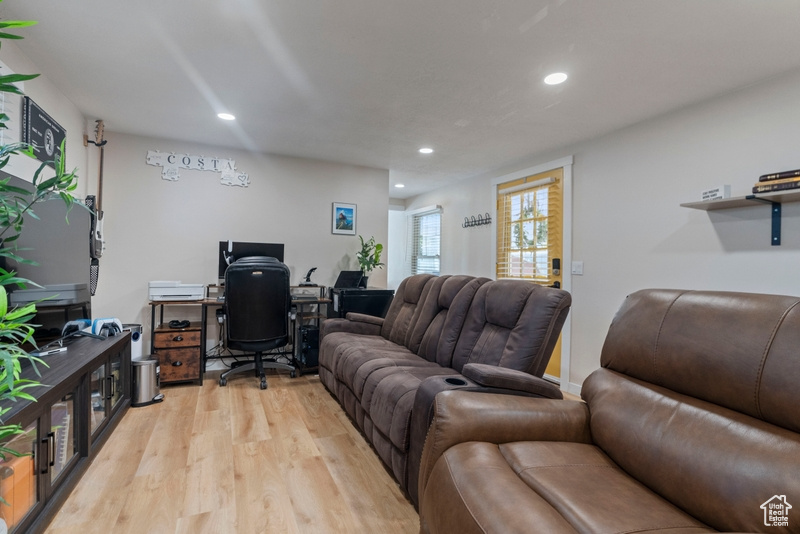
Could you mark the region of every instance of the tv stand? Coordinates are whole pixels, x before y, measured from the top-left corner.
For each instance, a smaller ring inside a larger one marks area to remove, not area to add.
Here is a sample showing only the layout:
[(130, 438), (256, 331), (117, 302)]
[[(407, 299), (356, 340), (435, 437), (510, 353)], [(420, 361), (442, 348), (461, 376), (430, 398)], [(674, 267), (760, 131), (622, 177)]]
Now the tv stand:
[(4, 424), (20, 424), (22, 433), (10, 437), (3, 445), (24, 454), (18, 457), (7, 454), (5, 461), (0, 461), (5, 475), (0, 486), (0, 494), (9, 504), (0, 504), (0, 515), (6, 522), (10, 532), (43, 532), (126, 412), (131, 403), (130, 332), (100, 340), (87, 337), (68, 340), (67, 351), (44, 358), (49, 367), (38, 366), (41, 376), (28, 364), (23, 370), (20, 377), (40, 382), (42, 386), (26, 389), (37, 401), (6, 402), (1, 406), (11, 408), (4, 416)]

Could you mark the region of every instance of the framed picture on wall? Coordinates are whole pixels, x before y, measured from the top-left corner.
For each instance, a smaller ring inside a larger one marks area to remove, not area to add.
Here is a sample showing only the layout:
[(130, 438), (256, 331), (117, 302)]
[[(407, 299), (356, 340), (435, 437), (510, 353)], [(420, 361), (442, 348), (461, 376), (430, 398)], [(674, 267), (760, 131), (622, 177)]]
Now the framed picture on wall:
[(351, 204), (334, 202), (332, 205), (332, 233), (342, 235), (356, 235), (356, 222), (357, 208), (355, 204)]

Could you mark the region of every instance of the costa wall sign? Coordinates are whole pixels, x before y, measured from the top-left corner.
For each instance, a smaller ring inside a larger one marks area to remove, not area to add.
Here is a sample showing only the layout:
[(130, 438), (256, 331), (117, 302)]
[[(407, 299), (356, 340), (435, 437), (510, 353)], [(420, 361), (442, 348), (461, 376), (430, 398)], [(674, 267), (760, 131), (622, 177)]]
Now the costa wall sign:
[(165, 153), (151, 150), (147, 152), (146, 163), (150, 165), (162, 167), (162, 179), (176, 182), (179, 178), (179, 169), (186, 169), (215, 172), (220, 173), (222, 185), (247, 187), (250, 182), (249, 175), (236, 170), (236, 162), (232, 159), (191, 155), (187, 154)]

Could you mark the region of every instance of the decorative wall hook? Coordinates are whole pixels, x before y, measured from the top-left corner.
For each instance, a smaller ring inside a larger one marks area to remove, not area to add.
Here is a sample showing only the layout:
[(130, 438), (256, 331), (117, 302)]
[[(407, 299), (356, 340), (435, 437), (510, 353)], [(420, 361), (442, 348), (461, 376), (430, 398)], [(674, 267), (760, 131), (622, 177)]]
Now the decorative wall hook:
[(491, 217), (488, 212), (484, 216), (480, 215), (467, 217), (464, 218), (464, 222), (462, 225), (463, 228), (467, 228), (471, 227), (484, 225), (491, 224)]

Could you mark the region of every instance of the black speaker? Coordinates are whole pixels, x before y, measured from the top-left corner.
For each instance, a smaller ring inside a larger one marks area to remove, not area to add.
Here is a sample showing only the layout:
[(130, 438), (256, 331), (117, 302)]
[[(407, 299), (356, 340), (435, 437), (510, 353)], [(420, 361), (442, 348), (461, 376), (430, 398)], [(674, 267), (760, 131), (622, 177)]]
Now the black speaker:
[(319, 345), (319, 328), (313, 325), (302, 325), (299, 329), (299, 359), (303, 368), (318, 367)]

